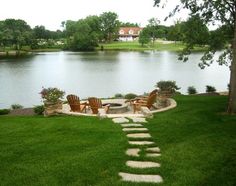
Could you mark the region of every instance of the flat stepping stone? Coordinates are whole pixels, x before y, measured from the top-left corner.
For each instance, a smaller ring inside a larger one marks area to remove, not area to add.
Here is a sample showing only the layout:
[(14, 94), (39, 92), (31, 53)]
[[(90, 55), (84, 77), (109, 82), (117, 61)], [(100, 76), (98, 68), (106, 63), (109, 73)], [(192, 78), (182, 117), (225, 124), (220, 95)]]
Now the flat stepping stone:
[(148, 133), (134, 133), (132, 134), (127, 134), (126, 136), (129, 138), (149, 138), (152, 136)]
[(148, 153), (147, 152), (146, 157), (158, 157), (162, 155), (159, 153)]
[(147, 161), (128, 161), (127, 160), (126, 165), (132, 168), (142, 168), (140, 169), (149, 168), (160, 167), (160, 164), (155, 162)]
[(126, 153), (128, 156), (132, 156), (139, 157), (139, 155), (140, 149), (138, 148), (130, 148), (132, 149), (127, 149)]
[(134, 117), (129, 118), (133, 120), (133, 122), (138, 123), (147, 123), (146, 119), (144, 118)]
[(150, 145), (155, 143), (151, 141), (150, 141), (129, 141), (128, 143), (132, 145)]
[(124, 128), (121, 130), (126, 131), (148, 131), (148, 129), (146, 128)]
[(124, 118), (115, 118), (111, 120), (115, 123), (128, 123), (130, 121), (128, 119)]
[(163, 180), (161, 176), (157, 175), (149, 175), (133, 174), (120, 172), (119, 175), (120, 176), (122, 177), (122, 181), (136, 182), (141, 183), (139, 182), (155, 183), (159, 183), (163, 182)]
[(160, 148), (158, 147), (149, 147), (151, 148), (146, 148), (146, 151), (153, 152), (160, 152)]
[(143, 127), (143, 125), (141, 124), (121, 124), (122, 127)]

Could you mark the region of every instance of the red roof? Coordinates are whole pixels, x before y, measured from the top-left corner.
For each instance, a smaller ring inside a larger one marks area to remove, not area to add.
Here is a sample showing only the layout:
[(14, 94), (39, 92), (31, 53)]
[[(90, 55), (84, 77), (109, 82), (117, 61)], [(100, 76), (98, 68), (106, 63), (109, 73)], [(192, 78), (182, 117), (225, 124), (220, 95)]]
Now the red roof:
[(119, 35), (123, 36), (126, 35), (139, 35), (140, 31), (144, 28), (136, 27), (120, 27), (119, 31)]

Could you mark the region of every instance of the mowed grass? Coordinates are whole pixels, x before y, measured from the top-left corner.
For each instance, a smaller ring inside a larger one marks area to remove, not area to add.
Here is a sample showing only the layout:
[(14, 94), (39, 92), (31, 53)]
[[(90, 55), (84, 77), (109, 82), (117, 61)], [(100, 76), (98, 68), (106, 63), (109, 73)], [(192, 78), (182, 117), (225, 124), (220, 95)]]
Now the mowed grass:
[[(0, 185), (74, 185), (85, 186), (89, 185), (110, 186), (110, 185), (139, 186), (154, 185), (152, 184), (143, 184), (125, 183), (121, 182), (117, 172), (121, 171), (124, 172), (154, 174), (160, 174), (163, 178), (165, 182), (159, 185), (193, 186), (210, 185), (214, 186), (229, 185), (236, 185), (236, 116), (229, 116), (224, 114), (228, 97), (220, 96), (176, 96), (178, 107), (172, 110), (162, 113), (156, 114), (153, 119), (149, 119), (149, 123), (144, 125), (148, 128), (153, 140), (161, 149), (162, 157), (152, 158), (145, 158), (145, 153), (141, 152), (141, 157), (137, 158), (130, 158), (125, 155), (125, 151), (129, 146), (127, 142), (128, 141), (118, 124), (113, 124), (110, 119), (99, 120), (98, 118), (84, 117), (68, 117), (64, 116), (47, 118), (39, 117), (16, 117), (0, 116)], [(155, 161), (161, 163), (161, 167), (144, 170), (139, 170), (126, 167), (125, 164), (126, 160), (138, 160)]]
[[(164, 44), (160, 42), (155, 42), (154, 45), (150, 44), (142, 46), (139, 42), (135, 41), (131, 42), (115, 42), (103, 44), (99, 44), (101, 45), (96, 49), (100, 50), (101, 46), (103, 46), (103, 49), (106, 50), (122, 50), (139, 51), (150, 50), (165, 51), (169, 51), (178, 52), (182, 51), (185, 47), (185, 45), (184, 44), (180, 42)], [(202, 47), (196, 47), (192, 50), (195, 51), (203, 51), (207, 49), (203, 47)]]
[(160, 169), (161, 174), (164, 178), (165, 182), (163, 185), (179, 186), (204, 186), (222, 186), (226, 185), (231, 186), (236, 185), (236, 115), (233, 116), (225, 115), (227, 97), (221, 96), (212, 97), (206, 96), (181, 96), (176, 98), (178, 105), (176, 109), (163, 113), (157, 114), (154, 119), (150, 120), (148, 127), (152, 136), (162, 151), (162, 155), (160, 159), (162, 166)]

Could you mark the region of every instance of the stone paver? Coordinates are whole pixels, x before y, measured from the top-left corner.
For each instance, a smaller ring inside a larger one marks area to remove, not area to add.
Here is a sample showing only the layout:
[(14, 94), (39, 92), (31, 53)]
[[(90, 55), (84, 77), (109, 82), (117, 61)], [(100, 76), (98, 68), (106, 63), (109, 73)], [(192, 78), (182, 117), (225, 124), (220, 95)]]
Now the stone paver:
[(123, 128), (122, 130), (127, 132), (130, 131), (148, 131), (148, 129), (146, 128)]
[(160, 164), (155, 162), (147, 161), (128, 161), (127, 160), (126, 165), (132, 168), (141, 168), (141, 169), (145, 168), (149, 168), (160, 167)]
[(127, 134), (127, 137), (130, 138), (149, 138), (152, 136), (148, 133), (134, 133), (132, 134)]
[(111, 120), (115, 123), (125, 123), (129, 122), (129, 120), (125, 118), (115, 118)]
[(160, 148), (158, 147), (150, 147), (146, 149), (146, 151), (153, 152), (160, 152)]
[(131, 117), (129, 118), (133, 120), (133, 122), (138, 123), (147, 123), (146, 119), (145, 118), (135, 117)]
[(157, 153), (148, 153), (147, 152), (146, 157), (158, 157), (162, 155), (158, 153)]
[(130, 148), (132, 149), (127, 149), (126, 153), (128, 156), (132, 156), (139, 157), (139, 155), (140, 149), (138, 148)]
[(150, 175), (134, 174), (120, 172), (119, 175), (120, 176), (121, 176), (123, 181), (138, 182), (138, 183), (140, 182), (155, 183), (159, 183), (163, 182), (163, 180), (161, 176), (157, 175)]
[(121, 124), (122, 127), (143, 127), (143, 125), (141, 124), (135, 124), (131, 123), (129, 124)]
[(155, 143), (151, 141), (150, 141), (129, 141), (128, 143), (132, 145), (150, 145)]

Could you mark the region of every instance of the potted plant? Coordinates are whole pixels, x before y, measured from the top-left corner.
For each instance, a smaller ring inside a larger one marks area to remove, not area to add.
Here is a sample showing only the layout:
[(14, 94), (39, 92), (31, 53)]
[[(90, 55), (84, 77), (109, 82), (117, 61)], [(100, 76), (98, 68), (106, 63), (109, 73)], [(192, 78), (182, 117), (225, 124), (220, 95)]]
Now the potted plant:
[(158, 93), (159, 100), (159, 104), (162, 106), (167, 106), (168, 104), (168, 98), (169, 98), (175, 94), (177, 90), (181, 89), (177, 86), (175, 81), (159, 81), (160, 82), (157, 82), (156, 86), (159, 90)]
[(51, 115), (55, 114), (57, 110), (61, 110), (62, 108), (62, 103), (63, 103), (61, 99), (63, 99), (65, 92), (57, 88), (53, 88), (49, 87), (51, 88), (43, 88), (41, 92), (40, 93), (44, 103), (45, 108), (44, 115)]

